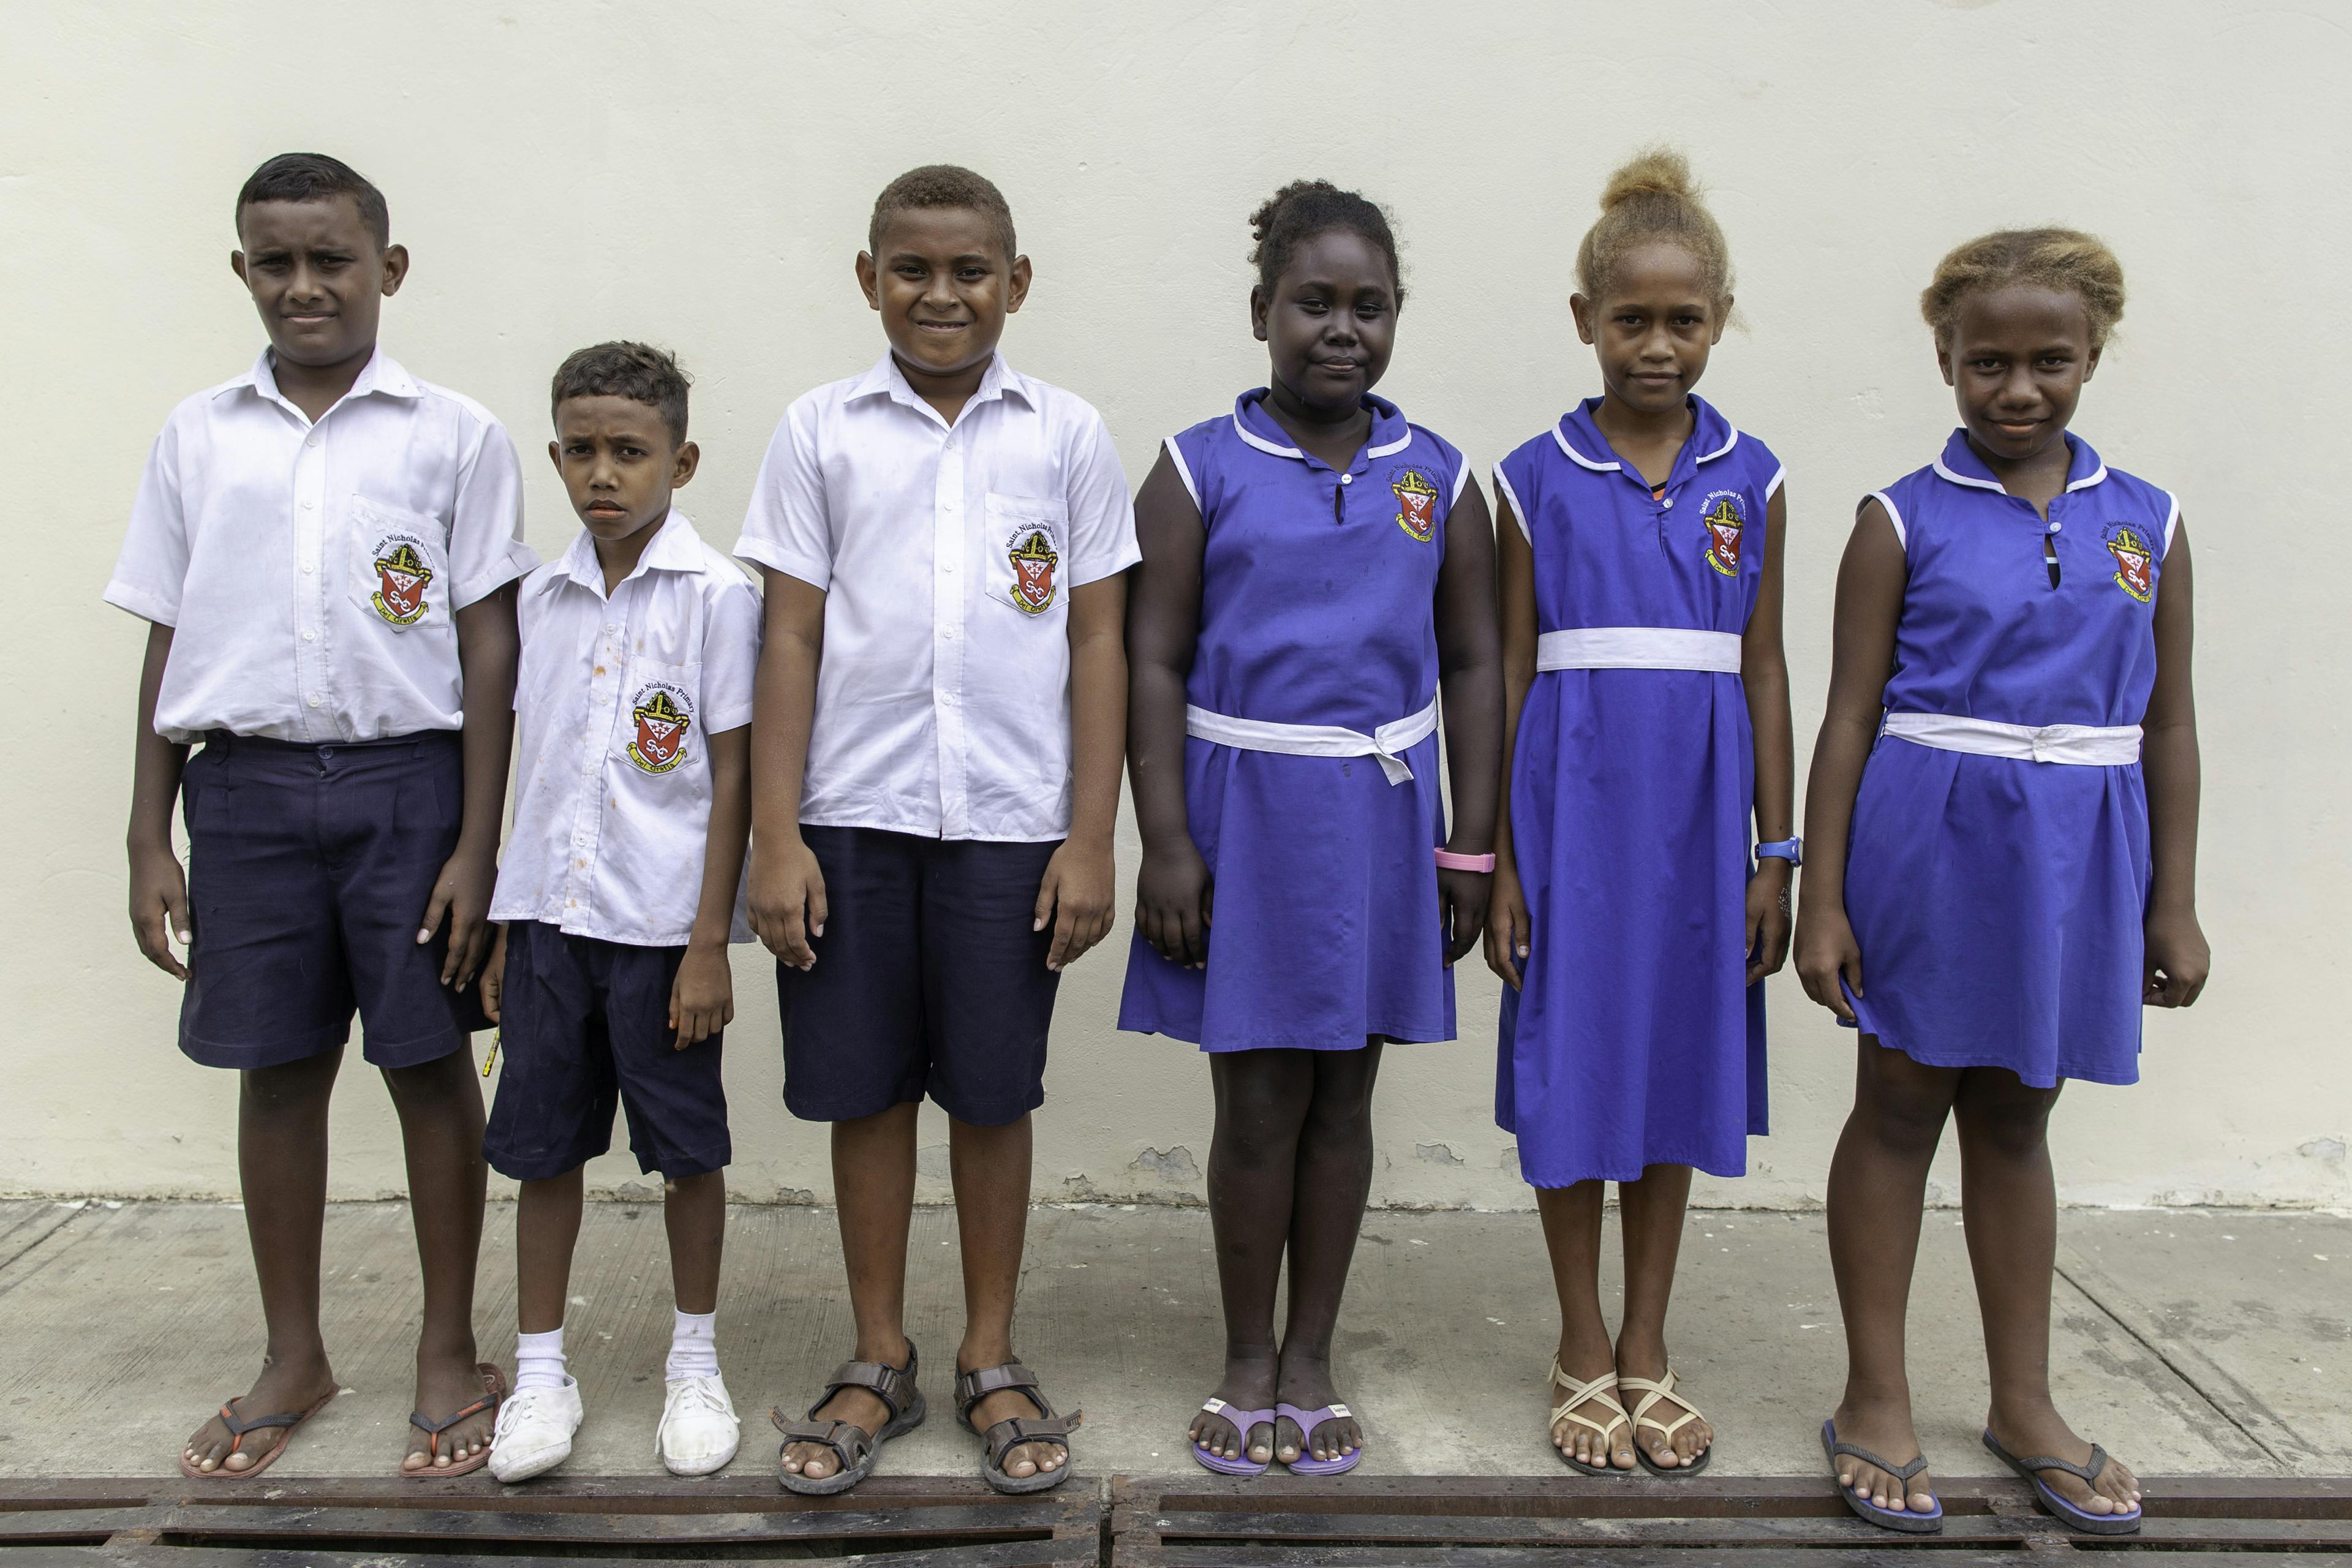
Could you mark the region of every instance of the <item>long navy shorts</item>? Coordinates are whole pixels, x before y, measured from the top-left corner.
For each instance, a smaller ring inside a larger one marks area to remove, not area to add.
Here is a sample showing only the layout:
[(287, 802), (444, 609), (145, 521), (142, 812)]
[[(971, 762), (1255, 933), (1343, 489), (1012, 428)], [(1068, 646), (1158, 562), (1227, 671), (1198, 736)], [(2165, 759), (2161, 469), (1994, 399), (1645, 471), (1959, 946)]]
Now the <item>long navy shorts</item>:
[(311, 746), (213, 732), (187, 762), (181, 786), (189, 844), (193, 940), (179, 1031), (183, 1053), (203, 1065), (246, 1069), (280, 1066), (344, 1046), (355, 1011), (363, 1029), (365, 1060), (380, 1068), (415, 1066), (463, 1048), (469, 1032), (487, 1026), (475, 988), (460, 993), (440, 984), (449, 922), (425, 946), (415, 942), (439, 873), (458, 841), (463, 799), (461, 741), (456, 731), (429, 731), (388, 741)]
[(929, 1096), (957, 1120), (981, 1127), (1007, 1124), (1042, 1105), (1047, 1037), (1059, 977), (1046, 967), (1053, 931), (1032, 931), (1036, 897), (1056, 843), (942, 840), (870, 828), (804, 826), (803, 833), (824, 875), (829, 912), (824, 934), (811, 942), (818, 961), (809, 973), (778, 963), (787, 1108), (804, 1121), (855, 1121)]
[(610, 1148), (616, 1100), (626, 1116), (630, 1145), (642, 1171), (674, 1180), (722, 1169), (731, 1159), (719, 1033), (680, 1051), (668, 1023), (669, 999), (686, 948), (637, 946), (565, 933), (551, 923), (519, 921), (509, 923), (499, 1033), (504, 1064), (485, 1136), (484, 1155), (494, 1170), (519, 1181), (542, 1180), (565, 1173)]

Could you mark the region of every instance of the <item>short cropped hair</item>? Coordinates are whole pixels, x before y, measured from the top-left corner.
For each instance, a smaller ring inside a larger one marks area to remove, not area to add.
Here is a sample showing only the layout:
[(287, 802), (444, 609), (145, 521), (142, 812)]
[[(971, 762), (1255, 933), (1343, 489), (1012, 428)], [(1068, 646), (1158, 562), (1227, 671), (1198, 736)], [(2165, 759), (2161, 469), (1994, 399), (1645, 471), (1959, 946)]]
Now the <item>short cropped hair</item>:
[(1575, 259), (1580, 290), (1590, 300), (1600, 302), (1623, 258), (1643, 245), (1660, 241), (1678, 246), (1698, 264), (1709, 299), (1718, 305), (1732, 295), (1733, 275), (1726, 236), (1702, 199), (1703, 194), (1684, 154), (1667, 147), (1654, 147), (1636, 154), (1611, 175), (1601, 198), (1601, 216), (1582, 238)]
[(971, 170), (952, 164), (933, 164), (911, 169), (890, 182), (877, 196), (869, 223), (868, 251), (878, 255), (880, 237), (890, 217), (902, 211), (961, 208), (980, 214), (993, 230), (1009, 264), (1018, 257), (1015, 231), (1008, 203), (995, 184)]
[(554, 374), (551, 393), (551, 416), (569, 398), (612, 395), (645, 405), (657, 411), (676, 445), (682, 446), (687, 438), (690, 379), (669, 353), (640, 342), (615, 341), (583, 348), (569, 355)]
[(265, 162), (247, 180), (238, 193), (235, 216), (240, 234), (242, 214), (247, 206), (266, 202), (307, 202), (326, 200), (337, 195), (351, 195), (379, 248), (390, 247), (388, 205), (381, 191), (371, 182), (338, 159), (316, 153), (282, 153)]
[(1300, 244), (1318, 235), (1338, 229), (1355, 233), (1380, 248), (1389, 266), (1399, 308), (1404, 300), (1398, 248), (1389, 215), (1377, 204), (1360, 195), (1319, 179), (1287, 184), (1256, 209), (1248, 219), (1255, 243), (1248, 258), (1258, 268), (1260, 284), (1270, 295)]
[(2103, 242), (2085, 233), (2058, 226), (1993, 232), (1958, 246), (1943, 258), (1921, 300), (1921, 310), (1940, 349), (1948, 348), (1962, 300), (1970, 294), (2021, 283), (2075, 294), (2084, 305), (2093, 349), (2101, 349), (2124, 311), (2126, 291), (2120, 261)]

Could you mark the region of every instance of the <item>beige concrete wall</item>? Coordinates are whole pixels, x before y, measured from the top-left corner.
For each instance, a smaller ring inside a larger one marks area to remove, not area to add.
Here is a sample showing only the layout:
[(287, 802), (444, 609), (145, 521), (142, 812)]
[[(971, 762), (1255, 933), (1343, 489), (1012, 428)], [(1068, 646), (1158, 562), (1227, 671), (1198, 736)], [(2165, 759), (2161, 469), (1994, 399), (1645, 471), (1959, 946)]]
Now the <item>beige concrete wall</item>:
[[(1, 1191), (230, 1194), (235, 1082), (177, 1056), (173, 986), (138, 959), (124, 925), (121, 843), (140, 626), (98, 602), (146, 447), (174, 400), (249, 362), (261, 334), (226, 265), (234, 189), (264, 155), (297, 147), (337, 153), (383, 184), (415, 269), (386, 317), (386, 343), (414, 372), (478, 396), (509, 423), (527, 460), (532, 542), (551, 553), (573, 529), (542, 450), (546, 376), (569, 348), (622, 333), (671, 344), (694, 372), (703, 472), (682, 500), (716, 540), (730, 541), (772, 421), (799, 391), (870, 363), (882, 342), (850, 277), (873, 192), (904, 166), (945, 158), (982, 167), (1009, 193), (1038, 282), (1006, 341), (1013, 360), (1100, 405), (1139, 480), (1160, 436), (1222, 409), (1265, 365), (1244, 326), (1246, 213), (1284, 179), (1328, 174), (1393, 206), (1413, 293), (1386, 392), (1486, 465), (1598, 384), (1567, 313), (1570, 257), (1607, 169), (1640, 142), (1668, 136), (1690, 150), (1732, 240), (1749, 332), (1727, 339), (1703, 389), (1790, 465), (1789, 640), (1801, 739), (1809, 743), (1825, 682), (1832, 574), (1855, 497), (1927, 460), (1954, 419), (1912, 300), (1948, 245), (1996, 224), (2063, 220), (2102, 233), (2127, 265), (2133, 303), (2078, 422), (2111, 460), (2179, 490), (2198, 550), (2206, 778), (2201, 911), (2217, 955), (2212, 986), (2192, 1015), (2151, 1016), (2141, 1087), (2072, 1090), (2054, 1132), (2066, 1194), (2095, 1203), (2351, 1203), (2352, 1077), (2339, 967), (2351, 752), (2340, 679), (2352, 654), (2346, 417), (2352, 49), (2343, 7), (2191, 0), (1373, 5), (693, 5), (149, 4), (80, 6), (4, 0), (0, 111), (0, 424), (11, 446), (0, 644), (16, 715), (1, 789)], [(1126, 925), (1065, 987), (1035, 1173), (1041, 1195), (1196, 1194), (1211, 1128), (1204, 1068), (1189, 1047), (1113, 1032)], [(1512, 1207), (1528, 1200), (1491, 1115), (1493, 981), (1465, 970), (1462, 1044), (1392, 1049), (1381, 1100), (1381, 1202)], [(1707, 1201), (1787, 1205), (1818, 1200), (1853, 1048), (1789, 977), (1773, 981), (1773, 1123), (1744, 1183), (1705, 1184)], [(827, 1194), (824, 1137), (783, 1115), (767, 966), (743, 950), (730, 1071), (742, 1196)], [(336, 1191), (372, 1194), (402, 1185), (390, 1110), (355, 1062), (337, 1112)], [(926, 1153), (927, 1192), (944, 1194), (944, 1146)]]

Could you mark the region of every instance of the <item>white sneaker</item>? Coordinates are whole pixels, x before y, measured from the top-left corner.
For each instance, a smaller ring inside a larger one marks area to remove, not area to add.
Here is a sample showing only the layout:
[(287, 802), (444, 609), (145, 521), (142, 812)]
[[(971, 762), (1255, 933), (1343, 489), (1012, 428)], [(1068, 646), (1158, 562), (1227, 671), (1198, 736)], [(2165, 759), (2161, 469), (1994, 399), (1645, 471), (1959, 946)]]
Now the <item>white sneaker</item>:
[(665, 1406), (656, 1435), (656, 1452), (668, 1471), (680, 1476), (705, 1476), (724, 1468), (739, 1451), (740, 1425), (721, 1377), (716, 1374), (667, 1381)]
[(561, 1388), (538, 1387), (512, 1392), (499, 1406), (488, 1467), (499, 1482), (519, 1482), (549, 1471), (571, 1457), (573, 1438), (585, 1415), (577, 1381), (569, 1379)]

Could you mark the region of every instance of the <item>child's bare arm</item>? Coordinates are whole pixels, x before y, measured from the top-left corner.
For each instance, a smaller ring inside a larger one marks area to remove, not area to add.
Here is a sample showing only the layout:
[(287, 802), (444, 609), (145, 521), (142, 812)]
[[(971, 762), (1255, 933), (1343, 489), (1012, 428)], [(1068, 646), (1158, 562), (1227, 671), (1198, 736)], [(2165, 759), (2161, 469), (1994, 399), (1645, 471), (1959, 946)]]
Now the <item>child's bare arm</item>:
[(750, 826), (749, 762), (751, 729), (741, 726), (707, 739), (712, 789), (702, 883), (694, 926), (673, 987), (669, 1023), (676, 1034), (674, 1047), (683, 1049), (722, 1029), (733, 1017), (729, 947)]
[[(1778, 842), (1790, 837), (1794, 832), (1792, 721), (1782, 631), (1783, 571), (1786, 509), (1784, 487), (1768, 502), (1766, 548), (1758, 600), (1742, 639), (1742, 679), (1751, 723), (1756, 831), (1760, 841)], [(1787, 957), (1792, 924), (1789, 896), (1792, 869), (1785, 858), (1769, 858), (1759, 861), (1748, 889), (1745, 931), (1748, 984), (1781, 970)]]
[(1532, 551), (1510, 498), (1498, 484), (1496, 537), (1501, 658), (1505, 706), (1502, 752), (1497, 782), (1494, 839), (1496, 865), (1486, 937), (1486, 956), (1490, 968), (1515, 989), (1522, 984), (1521, 963), (1529, 953), (1531, 931), (1523, 887), (1517, 873), (1510, 822), (1510, 777), (1521, 711), (1536, 669), (1538, 630)]
[(803, 838), (798, 816), (814, 712), (817, 672), (822, 658), (825, 591), (782, 572), (764, 567), (763, 639), (758, 665), (749, 753), (759, 787), (751, 796), (750, 922), (757, 937), (778, 959), (806, 971), (816, 962), (810, 938), (823, 933), (827, 911), (823, 873)]
[(1124, 644), (1127, 574), (1121, 573), (1078, 586), (1071, 594), (1067, 630), (1071, 656), (1073, 806), (1070, 834), (1050, 859), (1036, 900), (1034, 930), (1055, 924), (1046, 966), (1058, 973), (1100, 942), (1112, 928), (1115, 889), (1113, 844), (1127, 719), (1128, 672)]
[(1200, 511), (1164, 450), (1135, 499), (1136, 524), (1143, 558), (1137, 567), (1126, 629), (1130, 676), (1128, 742), (1129, 770), (1143, 851), (1138, 879), (1136, 925), (1147, 942), (1170, 961), (1193, 968), (1205, 964), (1208, 921), (1213, 891), (1207, 868), (1190, 836), (1183, 778), (1186, 735), (1186, 686), (1198, 637), (1205, 531)]
[(458, 844), (438, 876), (418, 933), (418, 944), (427, 942), (446, 916), (450, 936), (440, 980), (462, 992), (473, 982), (488, 954), (494, 934), (487, 917), (495, 885), (512, 742), (513, 705), (519, 651), (515, 585), (510, 582), (455, 613), (463, 690), (463, 804)]
[[(1447, 519), (1445, 553), (1438, 576), (1434, 618), (1454, 819), (1447, 847), (1456, 854), (1485, 855), (1493, 849), (1498, 805), (1505, 704), (1500, 639), (1496, 620), (1495, 534), (1485, 498), (1475, 481), (1467, 484)], [(1486, 873), (1440, 868), (1441, 917), (1449, 932), (1444, 958), (1448, 968), (1476, 943), (1486, 924), (1493, 879)]]
[(185, 947), (192, 936), (187, 882), (173, 845), (172, 816), (189, 749), (156, 733), (154, 717), (160, 686), (173, 638), (173, 626), (151, 623), (139, 693), (132, 800), (127, 838), (130, 876), (130, 918), (140, 950), (153, 964), (184, 982), (188, 972), (170, 948), (173, 935)]
[(2195, 868), (2201, 778), (2191, 676), (2193, 600), (2189, 552), (2185, 523), (2177, 523), (2163, 559), (2153, 623), (2158, 668), (2143, 726), (2144, 775), (2149, 810), (2154, 872), (2145, 928), (2145, 999), (2150, 1005), (2188, 1006), (2199, 997), (2210, 969), (2210, 951), (2195, 912)]

